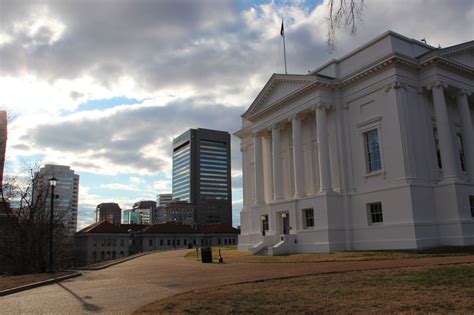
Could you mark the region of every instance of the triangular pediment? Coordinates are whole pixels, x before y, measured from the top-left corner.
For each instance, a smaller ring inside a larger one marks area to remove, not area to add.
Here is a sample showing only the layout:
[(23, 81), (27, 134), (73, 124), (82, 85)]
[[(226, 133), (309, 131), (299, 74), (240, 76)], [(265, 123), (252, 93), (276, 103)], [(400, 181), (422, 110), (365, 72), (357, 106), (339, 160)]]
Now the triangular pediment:
[(472, 68), (474, 68), (474, 41), (472, 41), (453, 47), (457, 49), (454, 49), (443, 52), (441, 52), (441, 56), (448, 59)]
[(463, 66), (474, 69), (474, 41), (470, 41), (461, 44), (440, 49), (436, 49), (425, 55), (421, 59), (422, 62), (435, 58), (440, 58), (454, 63)]
[(309, 85), (317, 80), (317, 77), (308, 75), (295, 75), (273, 74), (262, 90), (248, 109), (243, 115), (244, 119), (250, 117), (268, 108), (273, 104), (293, 93)]

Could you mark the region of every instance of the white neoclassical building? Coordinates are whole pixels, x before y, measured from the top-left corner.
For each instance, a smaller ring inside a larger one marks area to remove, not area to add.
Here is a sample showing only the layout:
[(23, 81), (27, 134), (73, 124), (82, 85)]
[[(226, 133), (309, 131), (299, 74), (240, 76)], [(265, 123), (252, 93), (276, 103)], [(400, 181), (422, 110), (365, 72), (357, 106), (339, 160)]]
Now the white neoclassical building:
[(449, 245), (474, 245), (474, 138), (473, 129), (474, 107), (474, 41), (440, 49), (389, 31), (343, 57), (329, 62), (307, 75), (290, 75), (274, 74), (242, 117), (242, 128), (234, 134), (241, 139), (243, 171), (244, 204), (241, 213), (241, 234), (239, 238), (239, 249), (255, 253), (281, 254), (295, 252), (318, 252), (375, 249), (418, 248)]

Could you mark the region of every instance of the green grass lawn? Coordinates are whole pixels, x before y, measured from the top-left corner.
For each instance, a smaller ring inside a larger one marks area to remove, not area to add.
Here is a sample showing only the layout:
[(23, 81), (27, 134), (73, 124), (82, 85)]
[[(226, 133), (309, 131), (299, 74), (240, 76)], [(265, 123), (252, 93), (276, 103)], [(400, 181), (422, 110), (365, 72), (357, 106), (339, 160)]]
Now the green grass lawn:
[(446, 266), (355, 272), (307, 276), (294, 278), (270, 280), (198, 290), (170, 297), (142, 307), (135, 313), (174, 314), (298, 314), (329, 313), (474, 313), (474, 263), (464, 265)]
[[(331, 253), (318, 253), (298, 254), (275, 256), (252, 256), (244, 252), (238, 251), (236, 247), (212, 247), (213, 257), (213, 261), (217, 262), (219, 248), (225, 263), (240, 262), (258, 262), (265, 263), (272, 262), (276, 263), (315, 262), (328, 262), (351, 261), (379, 260), (394, 259), (419, 258), (451, 256), (459, 256), (474, 255), (474, 247), (445, 247), (422, 250), (399, 250), (367, 251), (339, 252)], [(196, 260), (196, 251), (186, 253), (185, 258)]]

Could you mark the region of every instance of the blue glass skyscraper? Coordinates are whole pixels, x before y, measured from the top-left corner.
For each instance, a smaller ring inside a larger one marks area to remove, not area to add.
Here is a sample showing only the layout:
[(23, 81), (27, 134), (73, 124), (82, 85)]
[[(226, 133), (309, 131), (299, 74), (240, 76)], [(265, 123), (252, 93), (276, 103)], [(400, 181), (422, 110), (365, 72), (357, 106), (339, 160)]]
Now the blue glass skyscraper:
[(194, 224), (214, 224), (219, 223), (232, 226), (231, 193), (231, 166), (230, 143), (230, 134), (226, 132), (199, 128), (188, 130), (173, 140), (173, 166), (172, 195), (173, 201), (187, 202), (194, 205)]

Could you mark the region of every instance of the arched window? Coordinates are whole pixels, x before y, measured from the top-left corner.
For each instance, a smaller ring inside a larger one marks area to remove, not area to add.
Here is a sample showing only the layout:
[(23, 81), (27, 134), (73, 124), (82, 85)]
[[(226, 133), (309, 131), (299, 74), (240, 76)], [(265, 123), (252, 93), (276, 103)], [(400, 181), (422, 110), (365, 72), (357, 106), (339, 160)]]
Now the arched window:
[(120, 251), (120, 257), (124, 257), (124, 252), (122, 251)]
[(101, 260), (104, 260), (105, 258), (105, 253), (103, 250), (101, 253)]
[(96, 261), (97, 259), (97, 255), (96, 251), (93, 251), (92, 255), (93, 257), (93, 261)]
[(116, 253), (114, 250), (112, 253), (112, 259), (115, 259), (116, 257)]
[(110, 251), (107, 251), (106, 255), (106, 259), (110, 259), (111, 255), (110, 257)]

